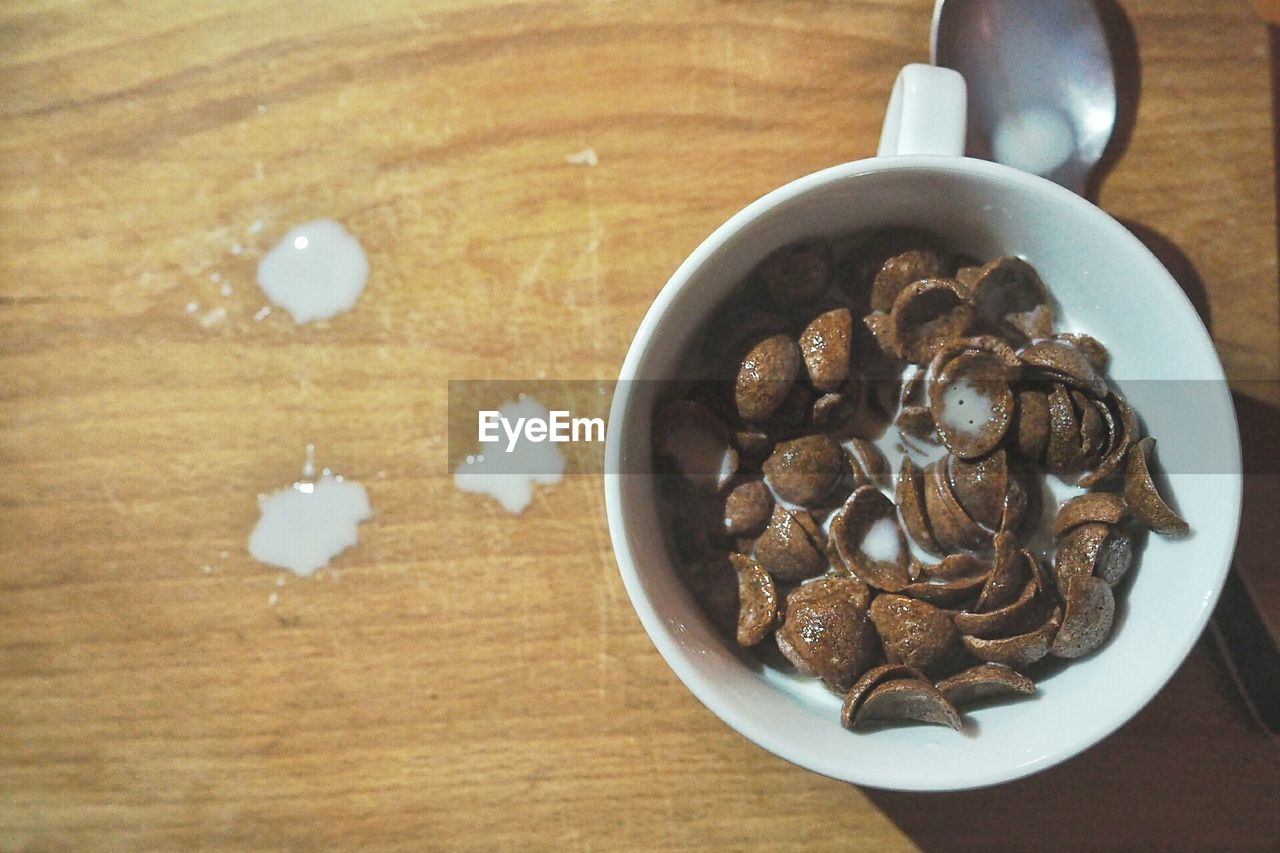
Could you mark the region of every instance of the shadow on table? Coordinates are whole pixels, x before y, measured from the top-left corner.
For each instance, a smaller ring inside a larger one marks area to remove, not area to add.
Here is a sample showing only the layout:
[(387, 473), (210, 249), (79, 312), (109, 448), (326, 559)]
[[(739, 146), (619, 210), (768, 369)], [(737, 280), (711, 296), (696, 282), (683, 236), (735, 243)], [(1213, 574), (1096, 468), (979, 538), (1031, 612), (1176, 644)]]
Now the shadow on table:
[(1202, 639), (1168, 686), (1122, 730), (1074, 759), (1029, 778), (991, 788), (947, 794), (915, 794), (867, 790), (867, 795), (900, 829), (925, 850), (964, 849), (1166, 849), (1223, 850), (1274, 849), (1280, 838), (1280, 812), (1274, 805), (1280, 786), (1280, 764), (1274, 744), (1259, 731), (1240, 701), (1209, 639)]

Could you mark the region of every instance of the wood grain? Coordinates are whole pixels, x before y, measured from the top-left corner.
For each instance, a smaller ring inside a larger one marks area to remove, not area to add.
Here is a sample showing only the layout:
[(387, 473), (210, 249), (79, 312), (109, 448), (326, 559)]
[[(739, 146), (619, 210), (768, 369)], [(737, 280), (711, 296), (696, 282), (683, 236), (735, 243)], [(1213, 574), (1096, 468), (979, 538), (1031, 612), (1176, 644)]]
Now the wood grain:
[[(0, 12), (0, 471), (0, 848), (23, 849), (240, 847), (907, 848), (987, 841), (946, 800), (882, 799), (786, 765), (727, 729), (683, 688), (650, 645), (626, 600), (607, 541), (599, 478), (573, 475), (517, 518), (454, 488), (445, 474), (447, 379), (611, 378), (659, 285), (703, 236), (745, 203), (794, 176), (873, 151), (886, 92), (899, 65), (926, 57), (929, 0), (844, 4), (765, 2), (136, 3), (8, 2)], [(1280, 403), (1273, 179), (1266, 33), (1247, 1), (1143, 2), (1126, 3), (1143, 53), (1143, 98), (1130, 148), (1104, 186), (1101, 204), (1180, 249), (1236, 387), (1259, 407)], [(367, 484), (377, 514), (354, 549), (314, 579), (284, 579), (245, 553), (259, 495), (296, 477), (306, 442), (316, 442), (319, 461)], [(367, 247), (373, 272), (358, 309), (324, 324), (297, 329), (280, 312), (257, 322), (256, 259), (291, 226), (322, 215), (340, 219)], [(1251, 846), (1268, 840), (1270, 808), (1207, 810), (1203, 784), (1161, 786), (1161, 809), (1138, 810), (1137, 836), (1177, 847)], [(1059, 785), (1081, 797), (1091, 767), (1114, 773), (1121, 803), (1126, 771), (1149, 781), (1146, 748), (1168, 749), (1164, 727), (1136, 723), (1077, 761), (1005, 791), (1013, 804)], [(1261, 749), (1225, 685), (1199, 667), (1156, 700), (1198, 703), (1217, 723), (1219, 756)], [(1095, 808), (1081, 838), (1120, 818)], [(592, 146), (598, 167), (571, 166), (564, 158)], [(1169, 837), (1165, 814), (1202, 814)], [(980, 821), (984, 832), (1001, 828), (1004, 811)], [(1251, 771), (1274, 784), (1274, 762)], [(1237, 804), (1258, 798), (1226, 786)]]

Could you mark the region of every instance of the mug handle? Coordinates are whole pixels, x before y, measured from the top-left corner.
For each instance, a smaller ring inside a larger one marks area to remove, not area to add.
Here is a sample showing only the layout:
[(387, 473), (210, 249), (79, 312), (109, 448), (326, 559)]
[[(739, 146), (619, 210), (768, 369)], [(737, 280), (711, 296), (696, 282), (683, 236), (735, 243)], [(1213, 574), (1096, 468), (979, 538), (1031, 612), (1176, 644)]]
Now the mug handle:
[(966, 132), (967, 91), (964, 79), (956, 70), (925, 64), (908, 64), (901, 70), (894, 85), (886, 111), (877, 156), (910, 155), (963, 156)]

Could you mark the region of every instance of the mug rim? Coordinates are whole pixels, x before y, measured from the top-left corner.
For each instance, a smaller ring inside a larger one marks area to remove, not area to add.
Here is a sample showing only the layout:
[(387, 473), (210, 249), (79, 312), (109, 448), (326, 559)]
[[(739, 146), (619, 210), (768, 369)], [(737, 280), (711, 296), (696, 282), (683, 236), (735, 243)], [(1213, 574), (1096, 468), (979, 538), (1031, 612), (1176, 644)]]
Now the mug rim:
[(755, 199), (719, 226), (677, 267), (652, 302), (633, 337), (619, 374), (609, 415), (605, 449), (604, 487), (606, 513), (615, 559), (630, 601), (651, 641), (678, 679), (717, 717), (747, 739), (794, 764), (828, 777), (867, 786), (906, 791), (968, 790), (1015, 780), (1049, 768), (1081, 753), (1123, 727), (1164, 688), (1202, 635), (1216, 604), (1232, 562), (1240, 523), (1243, 487), (1241, 446), (1235, 410), (1228, 395), (1226, 409), (1233, 443), (1227, 454), (1232, 462), (1229, 506), (1229, 536), (1222, 537), (1222, 557), (1212, 588), (1195, 620), (1149, 689), (1134, 694), (1122, 711), (1092, 732), (1036, 760), (1015, 768), (977, 772), (954, 784), (910, 784), (879, 782), (860, 772), (843, 772), (790, 748), (787, 740), (718, 701), (718, 688), (693, 666), (677, 643), (667, 635), (666, 623), (641, 585), (635, 552), (628, 537), (622, 481), (623, 426), (632, 418), (632, 383), (660, 331), (669, 306), (710, 259), (743, 228), (775, 207), (824, 184), (878, 172), (946, 171), (1014, 185), (1016, 192), (1056, 196), (1059, 203), (1088, 208), (1087, 216), (1104, 218), (1117, 240), (1138, 251), (1151, 266), (1165, 275), (1193, 317), (1211, 357), (1213, 372), (1226, 386), (1226, 376), (1210, 334), (1186, 294), (1160, 260), (1140, 240), (1104, 210), (1080, 196), (1044, 178), (989, 161), (951, 155), (891, 155), (854, 160), (801, 176)]

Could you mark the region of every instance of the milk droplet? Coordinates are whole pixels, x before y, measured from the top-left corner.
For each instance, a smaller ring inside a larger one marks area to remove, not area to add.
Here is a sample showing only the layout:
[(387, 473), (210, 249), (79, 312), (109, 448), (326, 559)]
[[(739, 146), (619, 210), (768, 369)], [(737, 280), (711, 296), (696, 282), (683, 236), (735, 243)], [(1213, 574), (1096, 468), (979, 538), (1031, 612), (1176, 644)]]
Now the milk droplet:
[(1062, 114), (1056, 110), (1037, 107), (1006, 115), (999, 123), (994, 131), (992, 143), (995, 159), (1003, 164), (1039, 175), (1048, 175), (1069, 159), (1075, 146), (1074, 133)]
[(226, 307), (218, 306), (199, 319), (201, 325), (206, 328), (210, 328), (226, 319), (227, 315)]
[(599, 161), (598, 156), (593, 148), (589, 147), (566, 157), (566, 162), (572, 165), (580, 165), (589, 167), (593, 167), (597, 165)]
[(334, 220), (324, 219), (303, 224), (289, 231), (274, 248), (261, 259), (257, 273), (258, 283), (272, 302), (288, 310), (297, 324), (329, 318), (353, 308), (365, 286), (369, 271), (368, 260), (358, 240)]
[[(554, 486), (562, 480), (565, 468), (565, 458), (557, 445), (547, 441), (535, 443), (527, 440), (522, 433), (511, 453), (506, 452), (506, 438), (485, 455), (468, 455), (458, 466), (454, 474), (454, 484), (462, 491), (494, 497), (508, 512), (520, 513), (532, 502), (534, 485)], [(499, 408), (500, 416), (513, 424), (520, 418), (549, 418), (549, 411), (534, 399), (522, 393), (519, 400), (506, 403)]]
[(340, 553), (358, 543), (358, 524), (373, 517), (367, 493), (361, 484), (350, 481), (341, 482), (325, 475), (314, 483), (300, 483), (275, 491), (260, 502), (260, 517), (248, 540), (249, 552), (256, 560), (303, 575), (311, 575)]

